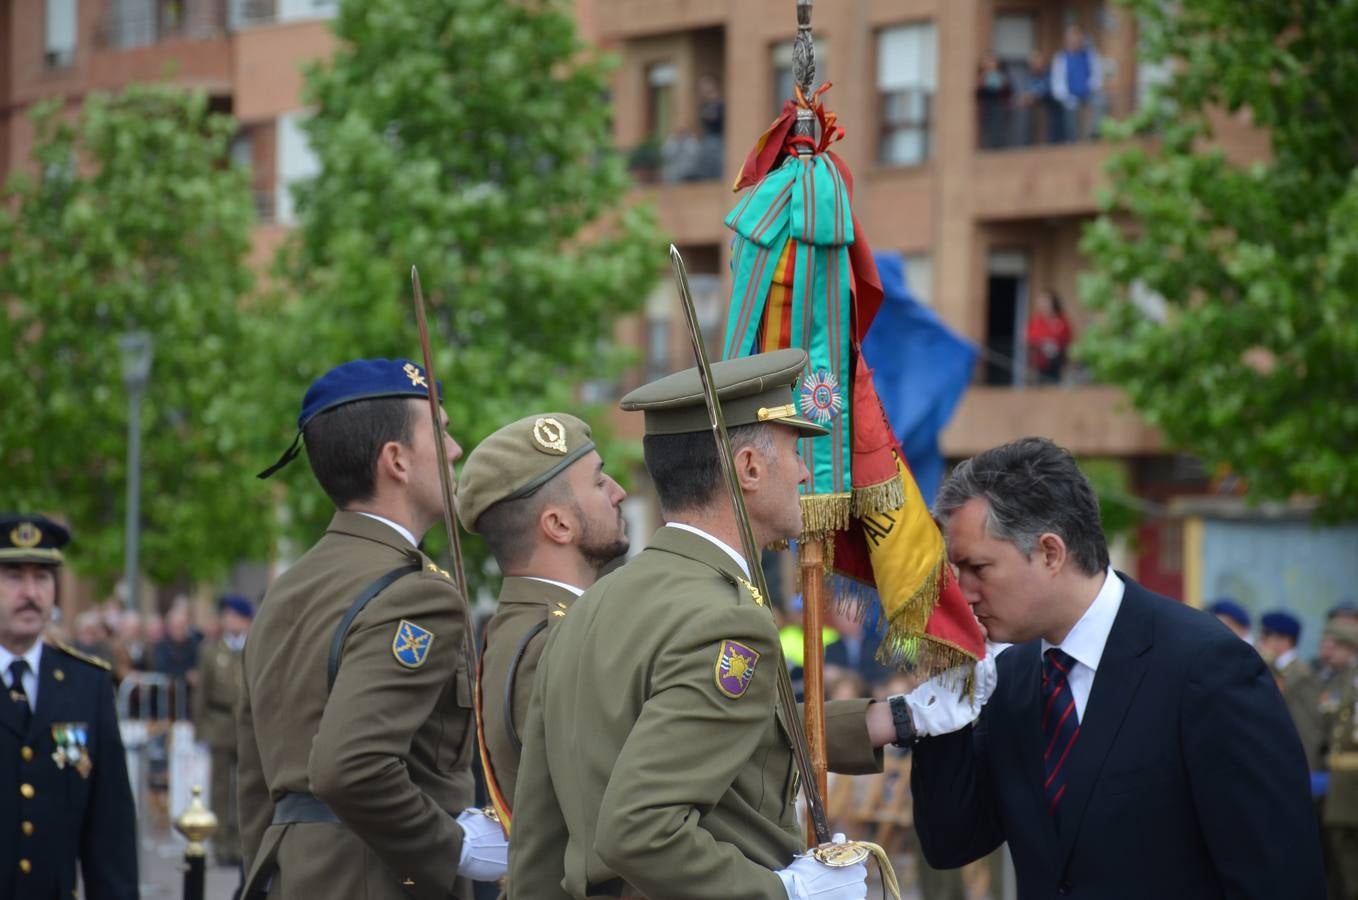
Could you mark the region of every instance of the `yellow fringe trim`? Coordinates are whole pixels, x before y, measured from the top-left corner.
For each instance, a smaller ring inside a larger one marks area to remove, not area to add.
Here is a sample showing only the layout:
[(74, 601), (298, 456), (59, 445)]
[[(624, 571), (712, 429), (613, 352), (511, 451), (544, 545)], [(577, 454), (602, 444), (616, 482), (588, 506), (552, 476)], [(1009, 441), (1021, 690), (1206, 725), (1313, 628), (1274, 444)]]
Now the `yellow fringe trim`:
[(803, 540), (814, 534), (848, 530), (850, 521), (851, 497), (849, 492), (808, 495), (801, 496), (801, 504), (803, 524)]
[(885, 482), (864, 487), (855, 487), (852, 492), (851, 513), (853, 518), (875, 515), (902, 509), (906, 503), (906, 493), (902, 477), (898, 474)]

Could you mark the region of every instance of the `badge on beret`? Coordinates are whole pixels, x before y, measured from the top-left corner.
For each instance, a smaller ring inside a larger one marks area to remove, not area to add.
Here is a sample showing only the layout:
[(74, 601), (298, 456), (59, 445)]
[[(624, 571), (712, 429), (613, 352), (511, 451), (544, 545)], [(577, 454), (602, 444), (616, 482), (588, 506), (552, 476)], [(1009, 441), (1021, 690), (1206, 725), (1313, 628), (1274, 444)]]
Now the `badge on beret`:
[(413, 669), (421, 667), (427, 659), (434, 635), (429, 631), (403, 618), (399, 623), (392, 644), (393, 655), (402, 666)]
[(843, 404), (842, 392), (836, 377), (830, 371), (822, 369), (805, 375), (800, 388), (800, 405), (803, 415), (812, 421), (823, 425), (839, 414)]
[(739, 642), (727, 639), (723, 641), (715, 668), (716, 685), (723, 694), (733, 699), (738, 699), (743, 695), (751, 682), (760, 653)]
[(403, 366), (403, 370), (411, 382), (412, 386), (427, 387), (427, 382), (418, 368), (411, 363), (407, 363)]
[(42, 539), (42, 534), (40, 529), (30, 522), (22, 522), (10, 532), (11, 542), (18, 548), (29, 549), (38, 545)]
[(565, 438), (565, 429), (559, 421), (552, 417), (540, 417), (535, 420), (532, 432), (533, 438), (540, 449), (564, 456), (569, 450)]

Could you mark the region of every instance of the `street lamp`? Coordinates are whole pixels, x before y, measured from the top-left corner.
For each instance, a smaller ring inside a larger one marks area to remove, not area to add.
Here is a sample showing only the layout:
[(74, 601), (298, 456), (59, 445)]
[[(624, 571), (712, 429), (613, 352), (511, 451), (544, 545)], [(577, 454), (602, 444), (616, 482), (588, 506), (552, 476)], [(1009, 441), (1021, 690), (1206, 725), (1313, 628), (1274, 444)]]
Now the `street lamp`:
[(146, 332), (128, 332), (119, 337), (123, 379), (129, 398), (126, 522), (125, 529), (125, 606), (131, 612), (138, 608), (138, 559), (140, 523), (141, 403), (149, 377), (152, 360), (152, 338)]

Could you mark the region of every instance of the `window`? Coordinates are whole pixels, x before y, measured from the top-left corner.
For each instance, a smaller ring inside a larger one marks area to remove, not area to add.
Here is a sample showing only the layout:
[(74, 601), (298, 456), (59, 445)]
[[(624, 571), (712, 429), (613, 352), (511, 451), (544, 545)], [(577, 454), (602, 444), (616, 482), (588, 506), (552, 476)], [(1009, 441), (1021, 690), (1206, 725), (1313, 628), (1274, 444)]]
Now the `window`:
[(292, 224), (295, 220), (294, 185), (298, 182), (312, 177), (320, 171), (320, 165), (306, 135), (300, 126), (305, 114), (294, 113), (281, 116), (278, 121), (277, 136), (277, 149), (276, 220), (284, 224)]
[(672, 133), (674, 126), (674, 98), (677, 79), (677, 68), (673, 63), (663, 62), (650, 65), (646, 68), (647, 91), (647, 119), (649, 135), (657, 141), (662, 141)]
[(334, 17), (337, 7), (337, 0), (277, 0), (276, 15), (276, 21), (281, 22)]
[[(793, 54), (793, 41), (789, 40), (775, 44), (771, 51), (773, 79), (772, 111), (775, 118), (781, 113), (784, 101), (794, 99)], [(828, 40), (814, 39), (815, 76), (813, 80), (813, 88), (825, 82), (828, 74)]]
[(1029, 261), (1027, 252), (1020, 250), (996, 250), (989, 254), (987, 266), (987, 334), (983, 355), (985, 362), (985, 384), (1020, 386), (1026, 384), (1026, 326), (1028, 315), (1028, 299)]
[(890, 165), (910, 165), (922, 163), (931, 156), (932, 135), (931, 130), (932, 100), (936, 82), (936, 31), (932, 22), (883, 29), (877, 33), (877, 81), (881, 110), (881, 134), (879, 148), (879, 162)]
[(47, 67), (54, 69), (70, 67), (74, 61), (76, 42), (76, 0), (46, 0), (45, 37), (45, 47), (44, 60)]
[(904, 272), (908, 291), (922, 304), (926, 306), (933, 306), (932, 293), (932, 263), (931, 256), (927, 254), (907, 254), (903, 256)]

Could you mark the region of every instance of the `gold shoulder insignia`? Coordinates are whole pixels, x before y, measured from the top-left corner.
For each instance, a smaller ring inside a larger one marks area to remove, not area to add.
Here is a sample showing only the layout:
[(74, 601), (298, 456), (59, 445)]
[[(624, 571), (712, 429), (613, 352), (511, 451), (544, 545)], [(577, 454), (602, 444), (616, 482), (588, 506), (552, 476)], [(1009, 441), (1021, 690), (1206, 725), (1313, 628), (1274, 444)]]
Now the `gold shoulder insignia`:
[(737, 578), (738, 583), (748, 591), (754, 603), (761, 607), (765, 606), (765, 600), (755, 584), (748, 580), (743, 578)]
[(112, 671), (111, 663), (101, 658), (87, 654), (61, 641), (47, 639), (48, 644), (74, 658), (107, 671)]
[(440, 575), (446, 579), (451, 580), (451, 576), (448, 571), (439, 567), (431, 561), (425, 567), (428, 572)]

